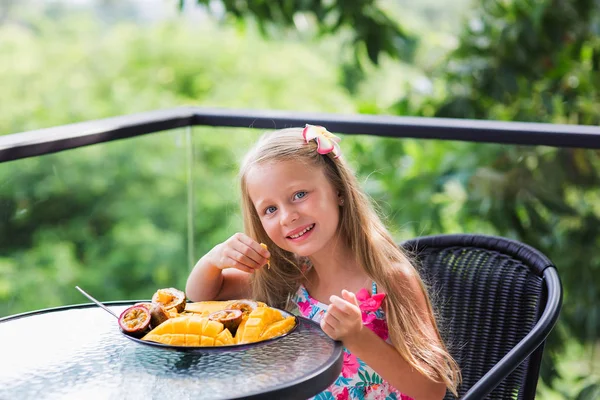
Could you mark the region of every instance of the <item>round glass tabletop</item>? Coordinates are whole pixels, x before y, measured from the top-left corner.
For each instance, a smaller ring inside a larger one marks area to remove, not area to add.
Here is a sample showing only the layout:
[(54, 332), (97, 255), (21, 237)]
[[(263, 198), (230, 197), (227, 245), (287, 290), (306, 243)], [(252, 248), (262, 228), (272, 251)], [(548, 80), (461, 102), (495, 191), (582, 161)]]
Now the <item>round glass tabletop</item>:
[[(39, 311), (0, 319), (0, 398), (69, 398), (144, 399), (153, 398), (178, 399), (244, 399), (277, 398), (306, 399), (326, 389), (340, 375), (343, 358), (342, 343), (330, 339), (314, 321), (299, 317), (297, 328), (287, 336), (259, 345), (236, 350), (208, 353), (171, 350), (142, 345), (126, 338), (120, 331), (114, 317), (92, 304), (87, 304)], [(108, 305), (119, 315), (132, 302)]]

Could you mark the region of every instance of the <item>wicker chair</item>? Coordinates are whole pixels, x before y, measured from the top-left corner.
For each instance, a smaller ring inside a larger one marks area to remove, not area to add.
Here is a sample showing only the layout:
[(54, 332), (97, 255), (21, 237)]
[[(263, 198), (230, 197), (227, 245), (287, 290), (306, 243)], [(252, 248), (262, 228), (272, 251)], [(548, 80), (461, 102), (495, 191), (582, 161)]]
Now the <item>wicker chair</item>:
[[(556, 269), (549, 259), (538, 251), (524, 244), (503, 238), (479, 235), (442, 235), (417, 238), (403, 243), (402, 247), (415, 258), (425, 281), (430, 286), (433, 305), (439, 319), (442, 336), (461, 368), (463, 380), (458, 392), (461, 399), (534, 399), (545, 340), (557, 321), (562, 302), (562, 288)], [(446, 399), (455, 398), (447, 393)]]

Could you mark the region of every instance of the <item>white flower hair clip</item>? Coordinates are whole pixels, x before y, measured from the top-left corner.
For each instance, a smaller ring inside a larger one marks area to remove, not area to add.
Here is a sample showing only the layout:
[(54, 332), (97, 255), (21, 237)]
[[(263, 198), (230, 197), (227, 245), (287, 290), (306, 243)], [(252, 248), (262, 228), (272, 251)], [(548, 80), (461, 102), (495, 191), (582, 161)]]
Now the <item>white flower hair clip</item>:
[(333, 154), (333, 158), (337, 158), (341, 156), (341, 149), (338, 143), (342, 140), (341, 139), (328, 131), (327, 129), (321, 126), (306, 124), (306, 125), (302, 133), (304, 139), (308, 144), (310, 140), (315, 140), (317, 144), (317, 153), (324, 155), (331, 153)]

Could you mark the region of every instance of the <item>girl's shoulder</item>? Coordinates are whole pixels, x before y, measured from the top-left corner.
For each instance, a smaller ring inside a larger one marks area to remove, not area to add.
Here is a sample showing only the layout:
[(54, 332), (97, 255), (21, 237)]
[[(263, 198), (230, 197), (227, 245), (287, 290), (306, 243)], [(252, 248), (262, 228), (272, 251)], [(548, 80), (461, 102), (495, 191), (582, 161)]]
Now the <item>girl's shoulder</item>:
[(393, 284), (388, 286), (398, 292), (405, 292), (408, 288), (412, 291), (420, 291), (422, 286), (422, 280), (420, 275), (416, 268), (409, 263), (396, 262), (391, 265), (392, 266), (391, 270), (392, 272), (389, 281)]

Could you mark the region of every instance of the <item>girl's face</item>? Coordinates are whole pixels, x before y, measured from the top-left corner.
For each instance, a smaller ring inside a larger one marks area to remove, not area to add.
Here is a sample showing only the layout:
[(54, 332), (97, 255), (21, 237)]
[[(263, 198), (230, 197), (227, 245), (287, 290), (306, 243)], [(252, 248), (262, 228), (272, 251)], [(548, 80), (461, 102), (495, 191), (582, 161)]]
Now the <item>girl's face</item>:
[(328, 247), (335, 238), (339, 220), (339, 196), (320, 168), (293, 161), (288, 161), (260, 164), (252, 167), (247, 175), (247, 187), (250, 198), (270, 239), (281, 248), (301, 256), (310, 256)]

